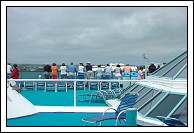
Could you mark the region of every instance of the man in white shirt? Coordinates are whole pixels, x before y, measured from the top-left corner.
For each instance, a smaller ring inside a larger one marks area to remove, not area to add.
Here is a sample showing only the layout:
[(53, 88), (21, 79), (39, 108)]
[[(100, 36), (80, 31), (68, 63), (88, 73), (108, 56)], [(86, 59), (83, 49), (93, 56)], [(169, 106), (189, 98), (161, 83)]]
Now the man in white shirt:
[(10, 79), (12, 71), (12, 68), (9, 62), (7, 65), (7, 79)]

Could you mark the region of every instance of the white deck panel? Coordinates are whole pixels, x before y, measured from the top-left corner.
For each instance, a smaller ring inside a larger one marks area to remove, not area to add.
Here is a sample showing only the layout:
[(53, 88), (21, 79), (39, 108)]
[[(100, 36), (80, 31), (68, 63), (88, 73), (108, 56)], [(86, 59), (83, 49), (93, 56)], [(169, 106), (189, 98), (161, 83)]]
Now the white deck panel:
[(106, 104), (109, 106), (117, 108), (119, 106), (120, 102), (118, 99), (113, 99), (109, 100), (106, 100)]
[(72, 107), (64, 106), (66, 107), (60, 106), (35, 106), (38, 112), (103, 112), (107, 109), (111, 107), (98, 107), (100, 106), (96, 107), (92, 107), (86, 106), (88, 107), (84, 106), (86, 107)]

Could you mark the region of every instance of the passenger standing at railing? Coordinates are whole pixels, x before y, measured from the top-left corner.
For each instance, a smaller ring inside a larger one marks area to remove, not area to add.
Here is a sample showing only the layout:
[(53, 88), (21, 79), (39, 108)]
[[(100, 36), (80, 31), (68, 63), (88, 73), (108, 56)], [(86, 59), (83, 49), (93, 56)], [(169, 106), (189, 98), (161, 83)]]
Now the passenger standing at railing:
[(65, 64), (66, 63), (62, 63), (62, 65), (59, 70), (61, 71), (61, 79), (65, 79), (67, 76), (67, 68)]
[(77, 71), (76, 67), (73, 65), (73, 62), (71, 62), (68, 68), (69, 75), (71, 75), (75, 76), (75, 75)]
[(104, 70), (104, 74), (109, 76), (111, 79), (112, 71), (112, 66), (111, 68), (109, 64), (107, 64)]
[(56, 63), (53, 63), (53, 66), (51, 67), (52, 75), (51, 74), (52, 78), (53, 79), (57, 79), (57, 74), (58, 76), (57, 72), (58, 74), (58, 66), (57, 68)]
[(82, 72), (83, 74), (84, 70), (84, 67), (82, 62), (80, 62), (78, 68), (78, 72)]
[(101, 79), (102, 74), (102, 70), (101, 65), (98, 65), (98, 68), (96, 70), (96, 77), (97, 79)]
[(12, 72), (12, 68), (9, 62), (7, 65), (7, 79), (10, 79)]
[(129, 64), (125, 64), (127, 65), (123, 68), (123, 72), (131, 73), (129, 72), (131, 72), (131, 68), (130, 68)]
[(121, 79), (121, 75), (122, 71), (119, 64), (118, 63), (114, 71), (115, 73), (115, 78), (119, 80)]
[(19, 70), (17, 68), (17, 64), (15, 64), (13, 65), (14, 69), (13, 67), (11, 78), (16, 79), (20, 78), (19, 77)]
[(143, 74), (143, 68), (144, 67), (140, 66), (138, 73), (137, 79), (139, 80), (143, 79), (144, 75)]
[(86, 74), (87, 79), (90, 78), (94, 78), (93, 72), (92, 69), (92, 64), (91, 66), (90, 62), (87, 62), (86, 68), (87, 76)]
[(44, 67), (44, 75), (45, 79), (50, 79), (51, 75), (50, 76), (51, 69), (51, 67), (48, 62)]

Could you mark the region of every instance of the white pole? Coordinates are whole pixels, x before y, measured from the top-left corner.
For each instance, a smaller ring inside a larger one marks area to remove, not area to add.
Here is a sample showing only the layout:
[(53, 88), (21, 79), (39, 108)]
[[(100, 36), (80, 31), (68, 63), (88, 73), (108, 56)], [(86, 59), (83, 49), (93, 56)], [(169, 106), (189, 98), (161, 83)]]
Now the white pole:
[(145, 80), (147, 76), (147, 64), (146, 66), (147, 62), (145, 65)]
[(74, 79), (74, 107), (76, 107), (76, 81)]

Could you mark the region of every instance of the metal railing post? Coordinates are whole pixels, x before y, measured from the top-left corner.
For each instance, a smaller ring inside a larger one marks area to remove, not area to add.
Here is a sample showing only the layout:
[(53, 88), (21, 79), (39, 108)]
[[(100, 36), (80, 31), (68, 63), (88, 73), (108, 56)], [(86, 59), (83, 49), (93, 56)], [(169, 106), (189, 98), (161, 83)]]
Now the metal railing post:
[(76, 107), (76, 81), (74, 79), (74, 107)]

